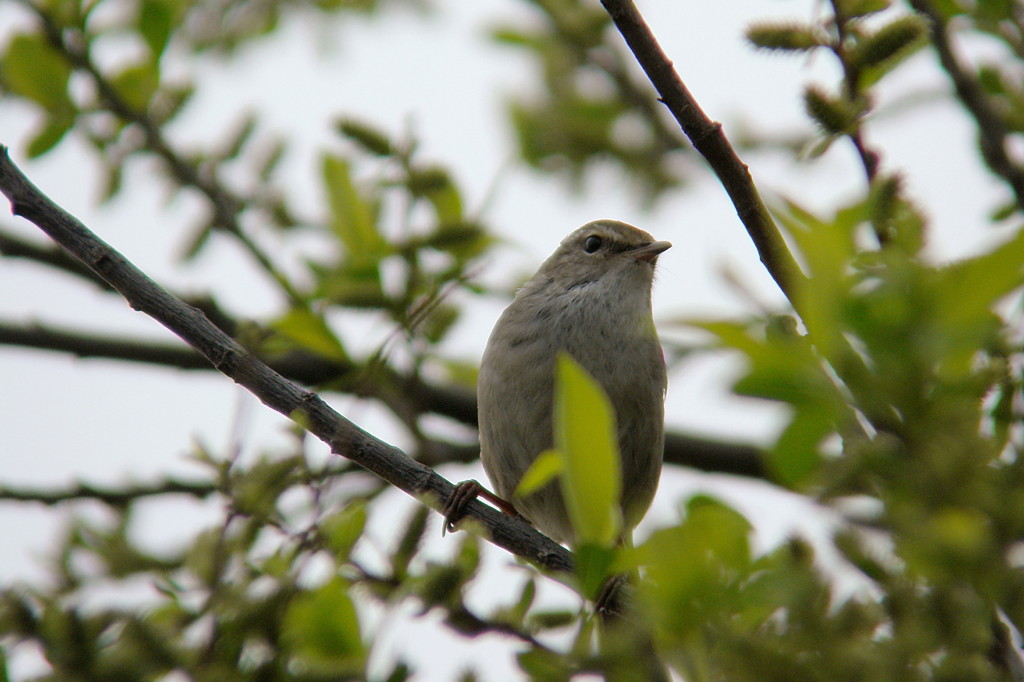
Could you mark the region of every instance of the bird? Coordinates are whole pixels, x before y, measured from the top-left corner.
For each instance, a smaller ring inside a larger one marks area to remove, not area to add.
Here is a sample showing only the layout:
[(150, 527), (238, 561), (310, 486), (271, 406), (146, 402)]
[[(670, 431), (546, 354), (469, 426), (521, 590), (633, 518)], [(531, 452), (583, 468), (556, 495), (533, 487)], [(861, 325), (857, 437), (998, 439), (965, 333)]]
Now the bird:
[(445, 508), (445, 529), (452, 529), (470, 500), (481, 494), (507, 512), (519, 515), (551, 539), (572, 546), (577, 539), (557, 479), (523, 498), (515, 495), (516, 486), (537, 456), (554, 445), (553, 418), (556, 356), (565, 351), (599, 383), (607, 395), (615, 413), (617, 440), (621, 457), (621, 505), (623, 537), (628, 536), (648, 510), (659, 483), (664, 449), (664, 400), (667, 384), (665, 360), (654, 325), (651, 300), (657, 257), (672, 246), (668, 241), (656, 241), (649, 233), (617, 220), (596, 220), (571, 232), (519, 291), (493, 327), (483, 355), (477, 385), (481, 461), (496, 494), (492, 494), (475, 481), (460, 482)]

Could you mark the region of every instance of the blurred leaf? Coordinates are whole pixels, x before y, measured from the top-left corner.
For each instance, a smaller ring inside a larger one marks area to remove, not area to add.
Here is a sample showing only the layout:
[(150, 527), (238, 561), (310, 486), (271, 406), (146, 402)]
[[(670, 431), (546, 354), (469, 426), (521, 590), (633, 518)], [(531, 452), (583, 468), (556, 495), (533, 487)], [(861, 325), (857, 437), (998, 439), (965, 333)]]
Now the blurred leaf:
[(72, 114), (65, 111), (56, 113), (46, 116), (44, 125), (38, 130), (29, 142), (26, 152), (29, 158), (37, 158), (49, 151), (61, 141), (67, 132), (73, 128), (76, 122), (76, 117)]
[(341, 341), (329, 327), (323, 317), (314, 313), (308, 308), (293, 307), (281, 318), (274, 322), (271, 326), (274, 330), (297, 344), (303, 349), (320, 355), (325, 358), (347, 362), (349, 357)]
[(440, 304), (434, 305), (427, 316), (416, 325), (419, 329), (420, 337), (435, 345), (444, 339), (444, 338), (460, 317), (460, 310), (457, 306)]
[(540, 453), (534, 460), (520, 480), (513, 494), (514, 497), (525, 497), (539, 489), (557, 477), (564, 470), (565, 461), (561, 453), (552, 449)]
[(233, 483), (235, 506), (240, 512), (258, 517), (268, 517), (272, 515), (277, 505), (279, 497), (295, 481), (295, 472), (305, 465), (301, 455), (278, 459), (262, 459), (248, 469), (237, 473), (237, 478)]
[(374, 215), (375, 211), (370, 201), (363, 196), (354, 183), (349, 162), (339, 157), (325, 154), (322, 158), (322, 174), (331, 213), (331, 227), (351, 256), (361, 261), (376, 263), (388, 251), (386, 242), (377, 230)]
[(160, 85), (160, 74), (158, 66), (152, 61), (146, 61), (125, 68), (111, 78), (111, 82), (118, 94), (133, 111), (140, 112), (147, 112), (150, 101)]
[(521, 669), (533, 680), (540, 682), (554, 682), (571, 679), (573, 671), (562, 656), (553, 651), (534, 648), (521, 653), (517, 654), (516, 659)]
[(141, 0), (139, 4), (138, 28), (147, 45), (154, 60), (158, 59), (163, 53), (168, 43), (173, 27), (175, 16), (174, 6), (170, 0)]
[(18, 34), (11, 39), (0, 63), (0, 76), (5, 87), (16, 94), (31, 100), (50, 112), (68, 111), (73, 108), (67, 90), (71, 69), (67, 62), (38, 35), (30, 34)]
[(394, 146), (386, 134), (364, 122), (351, 119), (343, 119), (337, 123), (338, 132), (356, 143), (366, 151), (377, 156), (386, 157), (394, 154)]
[(740, 587), (753, 566), (749, 543), (752, 526), (742, 515), (714, 499), (696, 495), (688, 502), (685, 517), (680, 525), (655, 531), (648, 540), (634, 549), (623, 550), (613, 570), (625, 572), (644, 566), (647, 579), (639, 584), (639, 596), (657, 627), (664, 632), (686, 639), (721, 618), (727, 618), (739, 605)]
[(348, 504), (339, 511), (328, 516), (320, 523), (320, 530), (326, 539), (331, 552), (339, 559), (346, 560), (357, 542), (361, 538), (367, 522), (367, 514), (366, 505), (360, 501), (355, 501)]
[(836, 5), (841, 8), (844, 16), (851, 17), (862, 17), (881, 12), (889, 8), (891, 4), (890, 0), (838, 0)]
[[(325, 272), (317, 272), (317, 296), (322, 297), (338, 305), (357, 308), (388, 308), (392, 302), (384, 291), (381, 283), (380, 272), (377, 261), (358, 258), (351, 259), (347, 258), (334, 268)], [(311, 263), (311, 268), (315, 271), (323, 269)]]
[(555, 446), (563, 458), (562, 485), (568, 509), (579, 543), (609, 546), (618, 539), (622, 523), (620, 505), (620, 463), (615, 431), (615, 417), (610, 402), (598, 383), (570, 356), (561, 351), (557, 360), (554, 408)]
[(255, 132), (257, 123), (255, 114), (250, 113), (243, 116), (235, 125), (235, 129), (228, 134), (226, 142), (215, 156), (221, 161), (225, 161), (237, 158), (241, 153), (246, 144), (250, 141), (254, 132)]
[(417, 552), (427, 526), (427, 522), (430, 509), (420, 504), (413, 512), (394, 552), (391, 557), (392, 572), (400, 579), (407, 574), (410, 563)]
[(461, 260), (468, 260), (479, 255), (494, 243), (494, 239), (489, 235), (484, 227), (478, 223), (472, 222), (457, 221), (441, 223), (435, 231), (427, 235), (422, 241), (423, 246), (450, 253)]
[(416, 168), (411, 171), (406, 184), (412, 196), (424, 196), (431, 202), (440, 223), (456, 223), (462, 219), (462, 203), (460, 194), (452, 182), (446, 170), (436, 166), (431, 167)]
[(597, 599), (607, 580), (612, 574), (611, 570), (617, 555), (617, 547), (590, 543), (581, 543), (574, 549), (575, 563), (575, 573), (579, 582), (581, 594), (590, 601)]
[(820, 409), (816, 406), (804, 405), (796, 409), (789, 423), (771, 450), (768, 464), (774, 480), (791, 489), (799, 489), (805, 487), (817, 471), (821, 460), (821, 443), (831, 434), (835, 432), (834, 415), (827, 410)]
[(350, 586), (343, 578), (336, 577), (319, 588), (301, 593), (291, 601), (281, 623), (282, 637), (296, 657), (311, 669), (321, 674), (353, 675), (362, 671), (365, 663), (366, 651), (361, 639), (358, 615), (348, 592)]
[(925, 19), (914, 15), (908, 15), (895, 20), (883, 27), (877, 32), (860, 41), (855, 47), (850, 56), (851, 61), (860, 66), (858, 73), (858, 86), (864, 90), (874, 85), (897, 66), (927, 44), (926, 37), (929, 29)]

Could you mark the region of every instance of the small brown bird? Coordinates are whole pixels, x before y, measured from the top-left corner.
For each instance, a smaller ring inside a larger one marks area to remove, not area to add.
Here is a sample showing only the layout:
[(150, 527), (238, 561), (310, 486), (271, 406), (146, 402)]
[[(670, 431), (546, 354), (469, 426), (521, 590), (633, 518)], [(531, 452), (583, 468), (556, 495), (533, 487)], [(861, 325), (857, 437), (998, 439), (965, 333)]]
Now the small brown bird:
[[(552, 419), (556, 355), (565, 350), (603, 387), (615, 411), (622, 469), (621, 506), (625, 538), (645, 515), (659, 483), (664, 444), (663, 423), (666, 368), (652, 317), (651, 293), (657, 257), (672, 244), (656, 240), (648, 233), (619, 221), (601, 220), (587, 224), (568, 235), (519, 292), (493, 328), (482, 360), (477, 389), (482, 462), (497, 494), (539, 530), (558, 542), (572, 544), (575, 536), (557, 480), (522, 498), (512, 496), (519, 482), (538, 454), (553, 446)], [(467, 480), (449, 502), (446, 526), (457, 520), (466, 501), (480, 492), (479, 485)]]

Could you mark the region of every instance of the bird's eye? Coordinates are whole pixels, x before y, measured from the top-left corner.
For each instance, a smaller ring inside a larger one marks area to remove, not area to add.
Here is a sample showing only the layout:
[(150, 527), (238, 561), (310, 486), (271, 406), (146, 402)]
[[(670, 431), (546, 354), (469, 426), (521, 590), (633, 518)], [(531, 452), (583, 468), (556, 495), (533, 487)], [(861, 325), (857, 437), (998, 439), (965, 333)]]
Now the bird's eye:
[(603, 242), (602, 238), (597, 235), (592, 235), (586, 238), (584, 245), (584, 249), (586, 253), (591, 254), (597, 251), (602, 246)]

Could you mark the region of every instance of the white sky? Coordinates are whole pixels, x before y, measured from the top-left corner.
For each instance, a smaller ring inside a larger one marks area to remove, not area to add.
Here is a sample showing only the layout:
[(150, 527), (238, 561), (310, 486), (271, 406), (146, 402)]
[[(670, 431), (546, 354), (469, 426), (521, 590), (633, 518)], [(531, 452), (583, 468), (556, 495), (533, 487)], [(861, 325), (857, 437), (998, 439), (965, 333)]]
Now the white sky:
[[(287, 135), (292, 148), (283, 168), (295, 195), (311, 208), (320, 205), (317, 159), (322, 148), (339, 148), (331, 126), (338, 113), (352, 114), (389, 131), (416, 130), (424, 156), (450, 166), (470, 208), (480, 206), (498, 177), (499, 188), (484, 217), (510, 241), (485, 272), (489, 281), (506, 283), (533, 270), (567, 232), (594, 218), (616, 218), (639, 226), (676, 245), (660, 258), (655, 295), (656, 316), (664, 320), (743, 313), (749, 307), (722, 280), (723, 267), (735, 271), (761, 301), (781, 301), (720, 187), (709, 173), (647, 213), (638, 209), (616, 172), (599, 172), (584, 197), (573, 197), (563, 184), (522, 171), (504, 172), (513, 143), (502, 109), (505, 96), (532, 87), (532, 64), (518, 51), (490, 46), (482, 28), (529, 13), (525, 2), (481, 0), (446, 4), (431, 18), (408, 14), (345, 26), (301, 18), (288, 21), (274, 37), (244, 50), (241, 60), (202, 66), (200, 96), (172, 130), (177, 143), (216, 141), (248, 110), (258, 111), (263, 129)], [(282, 419), (214, 373), (184, 373), (0, 347), (0, 449), (3, 453), (2, 483), (51, 487), (78, 481), (115, 484), (198, 472), (184, 457), (195, 439), (221, 451), (240, 431), (244, 447), (255, 451), (281, 439)], [(0, 140), (40, 187), (155, 278), (184, 292), (214, 291), (229, 310), (254, 317), (274, 311), (280, 302), (232, 244), (221, 239), (194, 265), (181, 269), (172, 257), (182, 247), (182, 231), (197, 215), (195, 202), (183, 196), (169, 202), (152, 161), (133, 163), (121, 200), (99, 207), (95, 168), (80, 142), (70, 140), (38, 162), (24, 163), (24, 147), (35, 122), (30, 109), (6, 104), (0, 108)], [(812, 60), (755, 53), (742, 39), (742, 30), (752, 19), (810, 17), (813, 0), (770, 1), (736, 0), (719, 3), (649, 0), (640, 6), (683, 78), (708, 114), (729, 126), (739, 120), (766, 132), (806, 127), (799, 94), (809, 78), (831, 86), (836, 71), (823, 55)], [(932, 254), (939, 259), (961, 257), (997, 235), (984, 221), (1001, 189), (975, 162), (972, 128), (955, 105), (942, 102), (914, 118), (893, 116), (869, 128), (869, 141), (885, 152), (885, 167), (906, 169), (912, 192), (933, 217)], [(115, 299), (29, 264), (0, 259), (0, 319), (93, 330), (115, 330), (163, 340), (169, 333)], [(765, 440), (778, 428), (779, 411), (765, 404), (729, 397), (731, 362), (710, 358), (688, 364), (670, 377), (667, 426), (732, 438)], [(508, 644), (492, 636), (470, 641), (442, 633), (432, 618), (418, 620), (389, 616), (374, 629), (376, 666), (398, 656), (425, 663), (417, 680), (447, 680), (468, 665), (491, 679), (506, 679), (515, 667)], [(665, 476), (652, 513), (637, 534), (673, 517), (683, 496), (699, 489), (722, 495), (757, 523), (762, 548), (798, 529), (823, 538), (825, 525), (809, 505), (755, 483), (675, 471)], [(841, 143), (822, 160), (799, 169), (779, 154), (745, 158), (765, 195), (784, 194), (812, 207), (826, 208), (859, 190), (864, 182), (855, 156)], [(64, 524), (64, 514), (0, 504), (0, 581), (39, 578), (39, 564)], [(156, 548), (179, 542), (211, 515), (179, 505), (146, 507), (136, 531)], [(476, 301), (447, 347), (450, 354), (477, 359), (501, 305)], [(473, 595), (478, 604), (498, 603), (512, 596), (502, 585), (522, 574), (502, 551), (487, 552), (488, 569)], [(385, 411), (336, 394), (328, 398), (339, 410), (381, 438), (404, 444)], [(918, 56), (882, 93), (882, 104), (908, 92), (946, 86), (929, 61)], [(388, 511), (375, 517), (371, 535), (385, 547), (396, 519), (407, 516), (410, 504), (397, 492), (386, 496)], [(0, 45), (26, 20), (16, 4), (0, 3)], [(430, 556), (448, 553), (460, 540), (431, 532)], [(472, 465), (442, 470), (452, 480), (484, 475)], [(0, 224), (28, 236), (39, 236), (26, 222), (3, 216)], [(31, 654), (16, 658), (15, 676), (38, 669)], [(560, 588), (544, 588), (550, 603), (572, 603)], [(132, 49), (122, 44), (99, 57), (114, 62)], [(175, 67), (189, 73), (200, 64), (183, 62)]]

